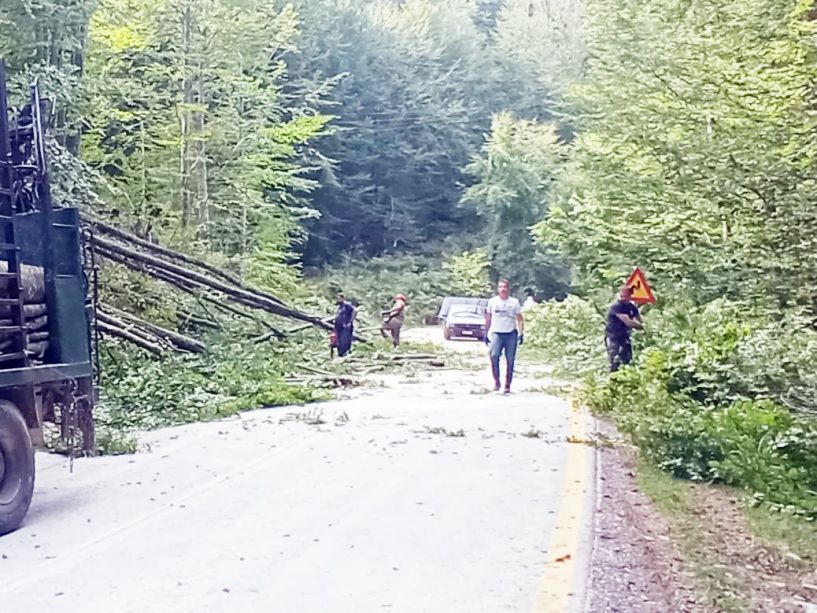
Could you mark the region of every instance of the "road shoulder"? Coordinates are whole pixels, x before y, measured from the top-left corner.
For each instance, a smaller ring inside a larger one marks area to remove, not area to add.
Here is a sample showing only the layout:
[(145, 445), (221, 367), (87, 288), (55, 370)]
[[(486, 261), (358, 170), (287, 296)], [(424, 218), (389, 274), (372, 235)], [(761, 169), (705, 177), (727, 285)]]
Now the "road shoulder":
[(739, 491), (724, 487), (678, 480), (638, 460), (635, 451), (619, 438), (610, 424), (600, 421), (602, 431), (614, 441), (614, 445), (599, 450), (599, 491), (596, 504), (595, 535), (589, 581), (588, 611), (620, 612), (659, 611), (702, 612), (779, 611), (797, 613), (817, 612), (817, 534), (810, 522), (762, 507), (751, 510)]
[[(633, 451), (617, 440), (614, 446), (600, 448), (598, 452), (598, 489), (595, 511), (595, 532), (589, 579), (588, 611), (622, 612), (673, 611), (679, 613), (709, 611), (697, 594), (692, 574), (686, 567), (681, 554), (672, 539), (670, 524), (640, 489), (637, 482), (637, 463)], [(614, 436), (614, 429), (600, 421), (604, 433)]]

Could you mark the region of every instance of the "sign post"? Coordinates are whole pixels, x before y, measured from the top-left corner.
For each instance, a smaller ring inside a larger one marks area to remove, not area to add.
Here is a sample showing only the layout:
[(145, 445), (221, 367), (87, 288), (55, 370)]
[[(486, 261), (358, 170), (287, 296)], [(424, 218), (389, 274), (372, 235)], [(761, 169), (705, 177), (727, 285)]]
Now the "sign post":
[(641, 304), (654, 304), (656, 299), (648, 282), (644, 274), (640, 268), (636, 267), (627, 280), (625, 285), (631, 287), (633, 291), (631, 300), (636, 303)]

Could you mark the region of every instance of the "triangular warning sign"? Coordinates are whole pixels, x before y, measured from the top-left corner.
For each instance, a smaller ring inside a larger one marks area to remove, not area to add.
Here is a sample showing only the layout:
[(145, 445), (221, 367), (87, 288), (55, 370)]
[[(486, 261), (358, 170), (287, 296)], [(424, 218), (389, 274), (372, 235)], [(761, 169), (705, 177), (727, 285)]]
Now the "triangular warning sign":
[(651, 304), (656, 302), (650, 286), (644, 274), (640, 268), (636, 267), (627, 280), (625, 284), (633, 289), (632, 301), (640, 304), (649, 303)]

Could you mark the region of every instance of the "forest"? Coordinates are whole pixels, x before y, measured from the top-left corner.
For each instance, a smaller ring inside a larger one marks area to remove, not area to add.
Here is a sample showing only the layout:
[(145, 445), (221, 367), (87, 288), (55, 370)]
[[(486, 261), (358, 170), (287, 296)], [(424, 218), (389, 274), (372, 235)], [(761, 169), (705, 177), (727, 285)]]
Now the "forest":
[[(584, 403), (614, 417), (647, 458), (676, 476), (745, 486), (760, 502), (817, 517), (817, 250), (817, 134), (814, 87), (817, 77), (815, 8), (806, 0), (190, 0), (5, 0), (0, 7), (0, 54), (8, 64), (17, 101), (36, 77), (50, 100), (54, 194), (92, 219), (226, 272), (239, 284), (323, 318), (332, 312), (331, 293), (341, 289), (374, 313), (397, 291), (408, 293), (415, 318), (432, 314), (436, 299), (449, 292), (485, 293), (500, 275), (545, 299), (530, 316), (528, 344), (560, 373), (571, 373)], [(250, 407), (313, 400), (321, 392), (288, 384), (284, 377), (305, 349), (325, 340), (306, 334), (270, 342), (283, 325), (272, 311), (257, 315), (258, 297), (224, 308), (165, 271), (163, 279), (147, 276), (112, 255), (103, 266), (100, 291), (111, 308), (203, 340), (205, 352), (163, 352), (158, 357), (114, 340), (105, 342), (102, 417), (114, 439), (129, 429), (208, 418)], [(646, 270), (659, 302), (645, 310), (646, 331), (636, 337), (637, 364), (607, 377), (602, 339), (604, 309), (634, 265)]]

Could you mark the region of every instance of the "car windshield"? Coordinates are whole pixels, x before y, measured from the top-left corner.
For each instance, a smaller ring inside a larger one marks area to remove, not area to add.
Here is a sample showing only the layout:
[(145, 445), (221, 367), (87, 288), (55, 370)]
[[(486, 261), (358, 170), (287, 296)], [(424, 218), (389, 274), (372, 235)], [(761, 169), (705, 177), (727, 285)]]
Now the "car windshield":
[(477, 316), (481, 314), (481, 310), (476, 306), (463, 305), (459, 305), (452, 308), (450, 315), (452, 316), (473, 315)]

